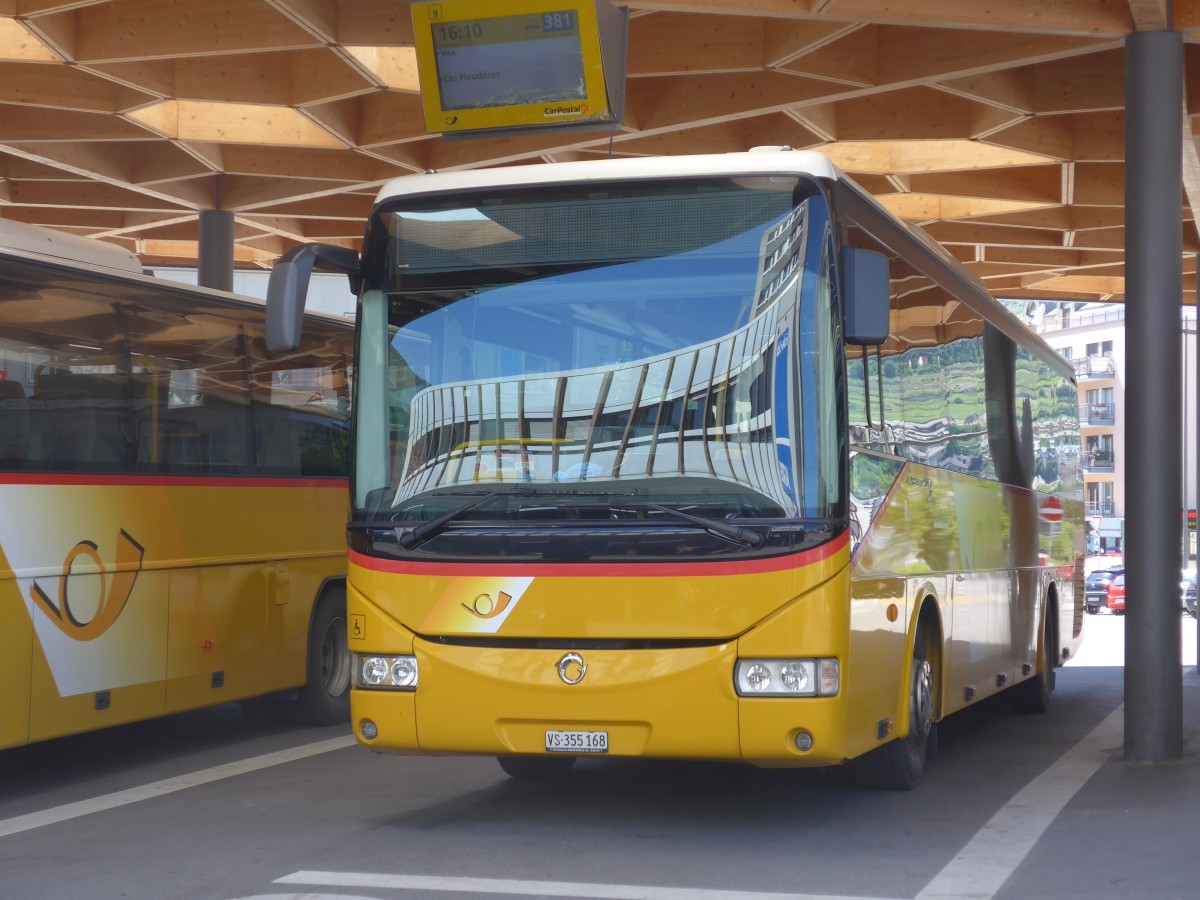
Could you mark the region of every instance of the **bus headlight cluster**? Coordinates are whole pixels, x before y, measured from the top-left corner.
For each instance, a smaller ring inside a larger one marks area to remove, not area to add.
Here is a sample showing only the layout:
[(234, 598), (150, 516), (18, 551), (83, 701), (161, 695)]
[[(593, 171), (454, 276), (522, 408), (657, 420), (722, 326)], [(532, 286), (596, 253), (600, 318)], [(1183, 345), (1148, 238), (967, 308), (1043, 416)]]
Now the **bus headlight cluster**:
[(840, 670), (837, 658), (818, 658), (814, 659), (742, 659), (737, 661), (735, 668), (735, 682), (737, 693), (741, 696), (834, 696), (840, 691)]
[(354, 683), (356, 688), (375, 689), (415, 690), (418, 682), (418, 666), (416, 657), (411, 655), (393, 656), (362, 654), (354, 654)]

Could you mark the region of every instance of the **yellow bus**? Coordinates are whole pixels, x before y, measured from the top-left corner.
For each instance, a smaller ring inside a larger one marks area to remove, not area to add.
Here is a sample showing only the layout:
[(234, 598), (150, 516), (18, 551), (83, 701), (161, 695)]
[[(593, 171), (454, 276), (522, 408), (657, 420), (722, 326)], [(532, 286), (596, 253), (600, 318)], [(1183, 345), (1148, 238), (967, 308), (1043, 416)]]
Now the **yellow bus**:
[(345, 622), (345, 537), (353, 328), (332, 317), (307, 316), (302, 344), (286, 355), (267, 352), (263, 303), (147, 277), (136, 257), (116, 246), (0, 220), (0, 541), (0, 749), (208, 705), (284, 692), (296, 694), (294, 708), (312, 722), (335, 722), (348, 716), (349, 661)]
[(493, 754), (514, 777), (561, 774), (581, 757), (697, 758), (784, 768), (851, 763), (869, 785), (909, 790), (920, 782), (937, 721), (1005, 689), (1022, 708), (1046, 710), (1058, 667), (1081, 639), (1083, 522), (1076, 394), (1072, 369), (988, 295), (982, 283), (936, 244), (892, 216), (819, 154), (783, 150), (710, 156), (609, 160), (416, 175), (387, 184), (368, 219), (363, 257), (311, 244), (285, 255), (268, 289), (269, 339), (284, 350), (297, 340), (305, 279), (315, 264), (360, 278), (347, 611), (354, 666), (350, 720), (358, 741), (376, 751)]

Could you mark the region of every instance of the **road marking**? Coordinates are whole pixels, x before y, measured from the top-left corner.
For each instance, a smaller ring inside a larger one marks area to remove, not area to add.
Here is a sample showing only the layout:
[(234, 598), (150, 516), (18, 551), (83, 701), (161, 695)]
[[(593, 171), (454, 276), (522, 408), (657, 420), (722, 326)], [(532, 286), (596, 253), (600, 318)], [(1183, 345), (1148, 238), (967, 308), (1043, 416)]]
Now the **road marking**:
[(0, 821), (0, 838), (99, 812), (166, 795), (171, 793), (352, 746), (357, 742), (351, 734), (317, 742), (217, 766), (140, 786)]
[[(992, 900), (1067, 804), (1122, 744), (1124, 712), (1122, 704), (1080, 741), (1012, 797), (917, 896), (915, 900)], [(300, 871), (276, 880), (275, 884), (330, 887), (452, 892), (562, 898), (595, 898), (599, 900), (879, 900), (883, 898), (854, 898), (844, 896), (583, 883), (414, 875)]]
[(495, 894), (532, 897), (587, 898), (594, 900), (881, 900), (881, 898), (858, 898), (841, 895), (827, 895), (606, 884), (459, 877), (300, 871), (276, 880), (275, 884), (333, 887)]
[(1069, 801), (1123, 743), (1123, 703), (1084, 738), (1014, 796), (931, 881), (917, 896), (916, 900), (991, 900), (1017, 868)]

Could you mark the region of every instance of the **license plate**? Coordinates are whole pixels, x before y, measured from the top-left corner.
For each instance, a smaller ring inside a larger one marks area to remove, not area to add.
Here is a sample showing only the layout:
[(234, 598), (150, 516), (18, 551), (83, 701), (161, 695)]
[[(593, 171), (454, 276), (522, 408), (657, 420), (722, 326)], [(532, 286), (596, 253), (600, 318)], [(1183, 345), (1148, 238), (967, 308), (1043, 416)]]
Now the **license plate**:
[(608, 733), (604, 731), (570, 731), (548, 730), (545, 736), (545, 748), (547, 752), (588, 753), (608, 753)]

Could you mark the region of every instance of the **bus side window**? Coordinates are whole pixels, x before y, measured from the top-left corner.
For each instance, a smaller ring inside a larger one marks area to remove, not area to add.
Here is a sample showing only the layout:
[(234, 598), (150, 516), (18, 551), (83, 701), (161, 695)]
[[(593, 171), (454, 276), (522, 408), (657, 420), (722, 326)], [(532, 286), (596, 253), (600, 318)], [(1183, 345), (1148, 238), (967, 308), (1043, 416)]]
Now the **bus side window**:
[(124, 471), (130, 465), (131, 435), (124, 381), (123, 377), (60, 372), (42, 374), (38, 380), (35, 398), (39, 421), (41, 461), (51, 467), (78, 470)]
[(29, 427), (29, 407), (23, 385), (18, 381), (0, 380), (0, 468), (10, 470), (23, 468), (27, 452)]

